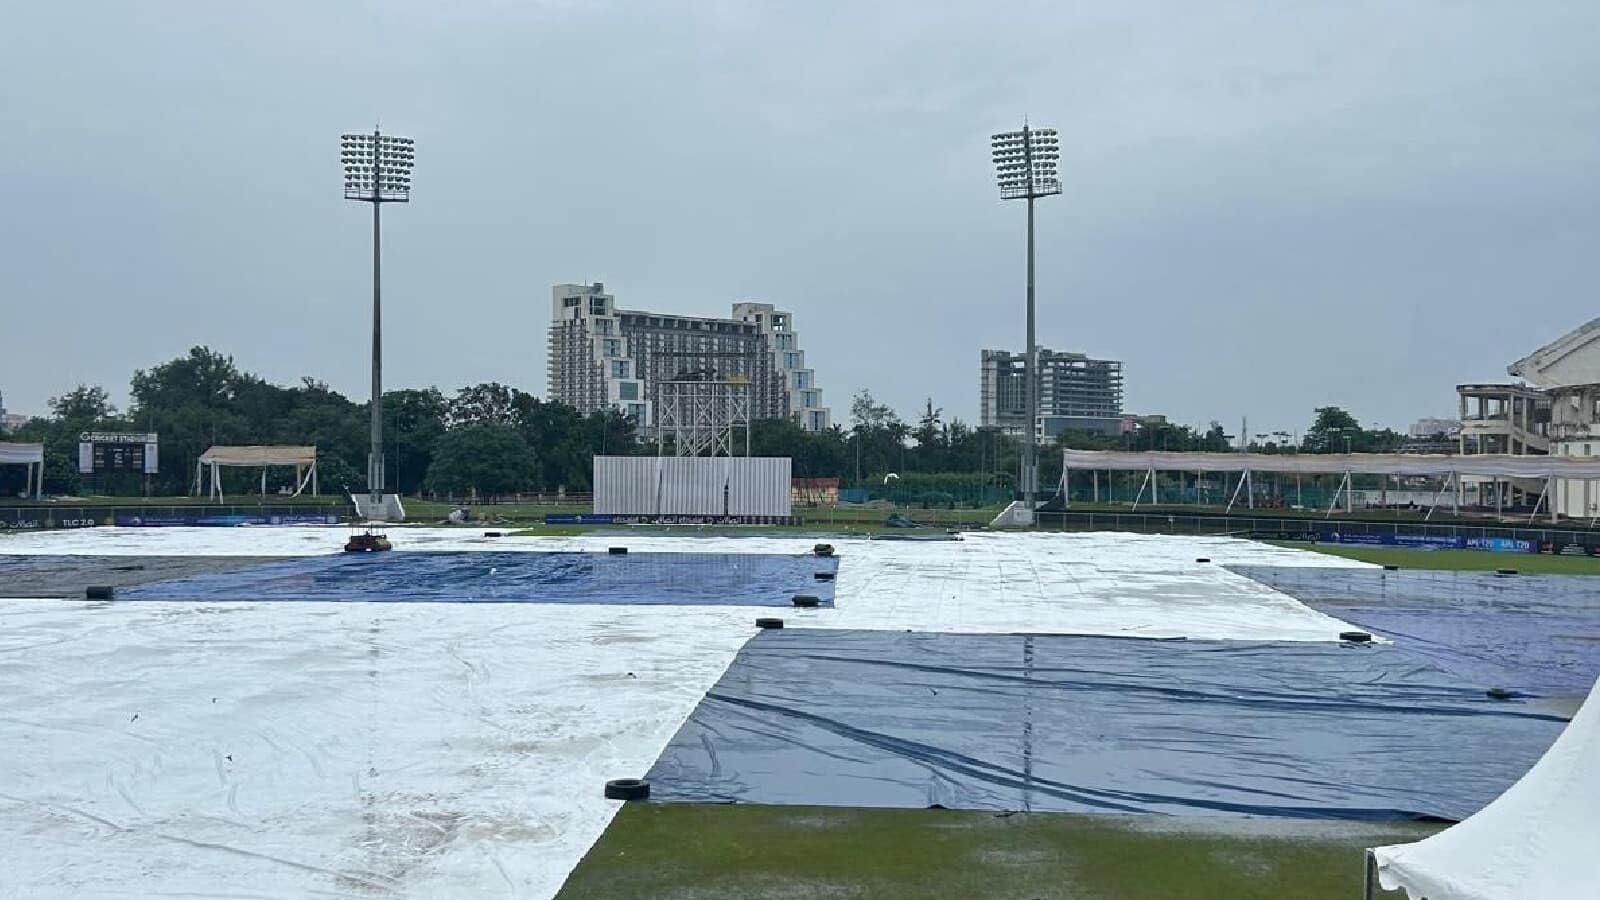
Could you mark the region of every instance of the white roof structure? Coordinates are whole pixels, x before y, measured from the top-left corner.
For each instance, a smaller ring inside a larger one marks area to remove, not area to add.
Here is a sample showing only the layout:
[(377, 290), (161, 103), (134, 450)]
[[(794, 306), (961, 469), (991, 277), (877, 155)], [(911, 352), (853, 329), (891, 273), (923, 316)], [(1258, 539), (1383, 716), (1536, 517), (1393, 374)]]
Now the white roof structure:
[(209, 465), (240, 467), (311, 465), (316, 461), (316, 446), (272, 446), (252, 445), (248, 446), (213, 446), (199, 456), (199, 462)]
[(37, 464), (43, 462), (43, 444), (35, 443), (0, 443), (0, 464)]
[(1600, 685), (1598, 681), (1586, 702), (1545, 755), (1500, 797), (1472, 817), (1423, 841), (1375, 848), (1371, 851), (1381, 886), (1386, 890), (1404, 889), (1411, 900), (1516, 900), (1588, 896), (1600, 883), (1600, 771)]
[(292, 496), (299, 496), (309, 483), (313, 496), (319, 493), (317, 478), (317, 450), (315, 446), (280, 446), (258, 445), (228, 446), (217, 445), (209, 448), (197, 458), (194, 493), (199, 494), (204, 472), (210, 470), (209, 496), (219, 502), (224, 500), (218, 469), (222, 467), (235, 467), (262, 468), (261, 495), (266, 495), (265, 468), (276, 466), (293, 466), (297, 471), (296, 486)]
[(1508, 373), (1521, 378), (1533, 386), (1545, 389), (1580, 384), (1600, 383), (1600, 318), (1595, 318), (1507, 366)]
[(43, 466), (43, 443), (0, 443), (0, 464), (13, 464), (28, 466), (28, 476), (25, 493), (32, 493), (37, 498), (42, 498)]
[(1065, 468), (1131, 471), (1236, 472), (1244, 471), (1312, 475), (1438, 475), (1449, 474), (1515, 478), (1600, 479), (1600, 457), (1576, 457), (1494, 454), (1453, 455), (1429, 454), (1303, 454), (1219, 453), (1155, 451), (1139, 452), (1066, 450), (1063, 459)]

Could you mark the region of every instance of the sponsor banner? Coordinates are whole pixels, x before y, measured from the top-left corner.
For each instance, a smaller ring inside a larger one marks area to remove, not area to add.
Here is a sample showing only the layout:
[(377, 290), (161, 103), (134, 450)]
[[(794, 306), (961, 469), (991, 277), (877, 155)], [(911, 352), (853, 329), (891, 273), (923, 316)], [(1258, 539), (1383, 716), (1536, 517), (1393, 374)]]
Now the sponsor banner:
[(1533, 553), (1540, 551), (1538, 542), (1530, 539), (1491, 537), (1476, 537), (1470, 538), (1454, 536), (1330, 532), (1325, 539), (1333, 543), (1364, 545), (1395, 546), (1422, 549), (1470, 549), (1497, 552)]
[(126, 527), (229, 527), (245, 525), (338, 525), (338, 516), (331, 514), (217, 514), (198, 512), (173, 514), (116, 515), (115, 525)]
[(69, 517), (54, 519), (35, 515), (6, 519), (0, 519), (0, 531), (13, 530), (34, 530), (96, 527), (103, 523), (91, 517)]
[(1420, 549), (1461, 549), (1467, 547), (1466, 538), (1451, 536), (1330, 532), (1326, 539), (1333, 543), (1367, 545), (1396, 546)]
[(1315, 542), (1322, 537), (1317, 531), (1306, 531), (1302, 532), (1288, 531), (1257, 530), (1247, 533), (1250, 539), (1260, 541), (1284, 541)]
[(1466, 543), (1467, 548), (1472, 549), (1488, 550), (1498, 552), (1514, 552), (1529, 553), (1538, 552), (1538, 543), (1534, 540), (1510, 538), (1467, 538)]
[(1353, 533), (1329, 532), (1323, 539), (1330, 542), (1344, 544), (1379, 545), (1384, 543), (1383, 539), (1386, 535), (1362, 533)]
[(615, 524), (617, 517), (611, 514), (599, 514), (547, 513), (544, 517), (544, 524)]

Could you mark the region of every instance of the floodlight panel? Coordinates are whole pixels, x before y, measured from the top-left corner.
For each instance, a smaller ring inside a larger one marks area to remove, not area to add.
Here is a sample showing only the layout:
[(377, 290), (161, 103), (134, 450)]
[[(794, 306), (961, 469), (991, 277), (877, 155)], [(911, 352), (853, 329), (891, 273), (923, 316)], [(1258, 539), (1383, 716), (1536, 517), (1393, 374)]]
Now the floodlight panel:
[(384, 202), (408, 202), (411, 183), (411, 171), (414, 167), (414, 139), (392, 135), (364, 133), (350, 133), (341, 136), (341, 158), (345, 174), (345, 195), (347, 199)]
[(1061, 193), (1058, 171), (1060, 152), (1059, 134), (1055, 128), (1030, 128), (1023, 130), (1002, 132), (991, 135), (992, 160), (996, 174), (996, 180), (1003, 199), (1015, 199)]

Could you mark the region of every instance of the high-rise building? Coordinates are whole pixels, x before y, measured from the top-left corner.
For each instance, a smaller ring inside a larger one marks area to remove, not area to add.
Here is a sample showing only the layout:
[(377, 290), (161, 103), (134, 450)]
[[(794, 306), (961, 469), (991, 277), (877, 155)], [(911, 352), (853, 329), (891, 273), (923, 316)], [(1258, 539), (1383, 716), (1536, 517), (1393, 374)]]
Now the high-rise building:
[[(1122, 362), (1092, 358), (1082, 353), (1054, 351), (1042, 347), (1038, 350), (1040, 366), (1039, 409), (1034, 428), (1041, 439), (1053, 438), (1067, 429), (1118, 434), (1123, 428), (1122, 401)], [(980, 426), (998, 428), (1009, 434), (1023, 434), (1027, 419), (1026, 404), (1025, 353), (986, 349), (981, 351), (981, 399)]]
[(633, 418), (647, 433), (654, 421), (657, 386), (664, 381), (705, 379), (749, 383), (752, 419), (792, 419), (808, 431), (821, 431), (831, 426), (829, 407), (824, 406), (814, 370), (808, 367), (790, 313), (767, 303), (735, 302), (730, 318), (709, 318), (616, 308), (615, 298), (598, 284), (558, 284), (552, 288), (552, 315), (548, 343), (549, 389), (551, 399), (567, 403), (586, 413), (612, 406)]

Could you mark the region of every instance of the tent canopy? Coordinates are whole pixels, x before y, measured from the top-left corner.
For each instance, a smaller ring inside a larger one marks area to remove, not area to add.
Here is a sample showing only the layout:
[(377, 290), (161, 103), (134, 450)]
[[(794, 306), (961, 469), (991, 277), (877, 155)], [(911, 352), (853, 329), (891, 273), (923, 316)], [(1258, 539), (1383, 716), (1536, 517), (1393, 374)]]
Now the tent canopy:
[(0, 464), (20, 464), (24, 465), (43, 464), (43, 444), (37, 443), (0, 443)]
[(44, 474), (43, 461), (43, 443), (8, 443), (0, 442), (0, 464), (14, 464), (28, 466), (28, 472), (24, 495), (31, 494), (42, 499)]
[(1183, 452), (1153, 451), (1141, 452), (1064, 450), (1064, 468), (1132, 471), (1235, 472), (1245, 471), (1313, 475), (1466, 475), (1508, 478), (1550, 478), (1600, 480), (1600, 457), (1577, 457), (1493, 454), (1461, 455), (1418, 454), (1288, 454)]
[(1481, 811), (1452, 827), (1420, 842), (1379, 847), (1371, 851), (1381, 886), (1387, 890), (1404, 889), (1412, 900), (1514, 900), (1581, 896), (1600, 885), (1600, 830), (1600, 768), (1594, 764), (1600, 757), (1600, 685), (1597, 681), (1586, 702), (1548, 751), (1522, 778)]
[(264, 497), (267, 492), (266, 468), (274, 466), (295, 466), (297, 483), (292, 496), (299, 496), (309, 484), (313, 495), (320, 493), (317, 482), (317, 451), (315, 446), (275, 446), (261, 445), (227, 446), (219, 445), (210, 447), (197, 458), (194, 492), (199, 495), (204, 472), (209, 469), (211, 475), (209, 495), (220, 502), (223, 498), (221, 482), (217, 471), (223, 467), (260, 467), (262, 471), (260, 493)]
[(278, 466), (308, 466), (316, 461), (316, 446), (276, 446), (252, 445), (248, 446), (212, 446), (199, 457), (199, 462), (208, 465), (236, 467)]

